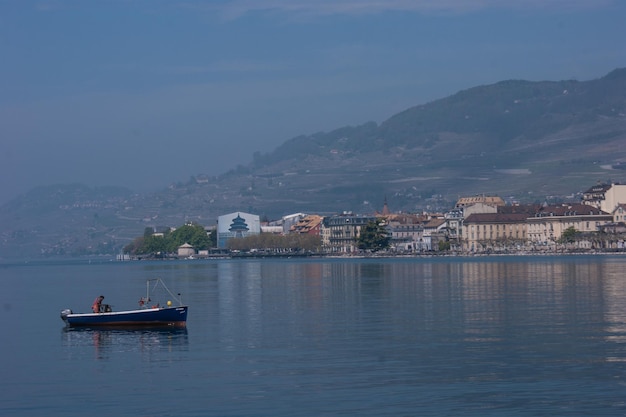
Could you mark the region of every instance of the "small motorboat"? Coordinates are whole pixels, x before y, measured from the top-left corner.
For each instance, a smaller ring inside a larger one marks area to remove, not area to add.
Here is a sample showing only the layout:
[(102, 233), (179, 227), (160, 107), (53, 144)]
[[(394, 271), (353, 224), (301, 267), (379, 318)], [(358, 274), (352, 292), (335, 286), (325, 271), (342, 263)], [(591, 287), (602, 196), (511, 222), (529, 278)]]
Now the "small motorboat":
[[(177, 297), (167, 288), (161, 279), (152, 279), (147, 281), (147, 292), (146, 297), (139, 300), (139, 309), (119, 311), (113, 311), (109, 305), (103, 304), (101, 307), (101, 312), (93, 313), (75, 313), (70, 309), (65, 309), (61, 311), (60, 318), (70, 327), (157, 327), (162, 326), (185, 327), (187, 318), (188, 306), (183, 305), (179, 293)], [(178, 306), (173, 306), (172, 301), (168, 300), (165, 307), (158, 304), (150, 305), (152, 300), (150, 294), (159, 286), (163, 287), (169, 294), (173, 298), (177, 301)]]

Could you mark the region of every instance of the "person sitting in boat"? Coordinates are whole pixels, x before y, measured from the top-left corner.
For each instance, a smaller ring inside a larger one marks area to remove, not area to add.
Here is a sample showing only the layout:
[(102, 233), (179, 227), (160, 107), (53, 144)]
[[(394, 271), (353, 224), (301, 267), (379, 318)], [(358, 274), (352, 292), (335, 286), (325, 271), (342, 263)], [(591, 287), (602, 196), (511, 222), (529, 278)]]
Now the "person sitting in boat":
[(102, 312), (102, 302), (104, 298), (105, 297), (101, 295), (95, 299), (94, 302), (92, 306), (92, 310), (94, 313), (98, 313)]

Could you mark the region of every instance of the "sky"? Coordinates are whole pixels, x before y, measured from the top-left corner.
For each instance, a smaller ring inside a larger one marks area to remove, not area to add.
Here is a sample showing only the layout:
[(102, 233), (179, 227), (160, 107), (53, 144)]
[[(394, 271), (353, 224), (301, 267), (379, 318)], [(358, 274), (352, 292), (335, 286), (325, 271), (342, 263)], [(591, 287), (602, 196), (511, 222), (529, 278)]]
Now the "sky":
[(373, 121), (379, 123), (407, 108), (449, 96), (464, 89), (511, 79), (540, 80), (595, 79), (626, 65), (626, 0), (218, 0), (0, 0), (0, 204), (41, 185), (79, 182), (91, 186), (120, 185), (138, 192), (154, 191), (199, 174), (218, 175), (251, 161), (254, 151), (269, 152), (290, 138)]

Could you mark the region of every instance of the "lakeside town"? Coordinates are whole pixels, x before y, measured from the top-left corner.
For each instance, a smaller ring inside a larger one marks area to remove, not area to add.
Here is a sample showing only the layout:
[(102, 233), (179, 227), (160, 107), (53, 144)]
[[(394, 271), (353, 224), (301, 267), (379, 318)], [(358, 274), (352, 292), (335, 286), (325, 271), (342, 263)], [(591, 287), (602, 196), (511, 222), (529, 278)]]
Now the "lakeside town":
[[(497, 254), (510, 253), (566, 253), (617, 252), (626, 250), (626, 185), (615, 183), (599, 183), (584, 191), (579, 201), (556, 204), (506, 204), (501, 197), (494, 195), (479, 195), (459, 198), (453, 208), (443, 213), (394, 213), (385, 200), (381, 210), (369, 215), (362, 215), (347, 211), (339, 214), (328, 216), (300, 213), (291, 214), (276, 221), (262, 221), (258, 215), (241, 211), (218, 216), (217, 226), (204, 228), (205, 234), (200, 243), (186, 241), (168, 252), (151, 250), (141, 253), (130, 245), (117, 258), (121, 260), (156, 257), (182, 259), (197, 259), (213, 257), (276, 256), (345, 256), (374, 255), (388, 256)], [(143, 237), (157, 242), (168, 234), (154, 229)]]

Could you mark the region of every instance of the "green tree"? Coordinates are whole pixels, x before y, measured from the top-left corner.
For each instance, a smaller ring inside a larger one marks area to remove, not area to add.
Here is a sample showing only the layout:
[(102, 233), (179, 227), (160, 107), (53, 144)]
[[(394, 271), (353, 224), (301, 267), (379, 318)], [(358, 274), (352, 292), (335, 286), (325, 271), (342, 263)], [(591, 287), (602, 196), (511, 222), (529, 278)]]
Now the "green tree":
[(207, 249), (211, 246), (209, 237), (203, 226), (191, 223), (188, 223), (180, 227), (168, 235), (167, 248), (168, 252), (174, 252), (183, 244), (188, 243), (193, 246), (197, 250)]
[(376, 251), (388, 248), (391, 238), (383, 223), (379, 218), (375, 221), (371, 221), (361, 228), (359, 236), (357, 239), (357, 247), (362, 250), (369, 250)]
[(191, 223), (188, 223), (171, 232), (165, 232), (164, 235), (154, 235), (151, 228), (144, 229), (144, 235), (136, 238), (129, 244), (124, 247), (124, 251), (132, 255), (143, 255), (167, 252), (171, 253), (177, 251), (178, 247), (185, 243), (189, 243), (197, 250), (207, 249), (213, 246), (210, 238), (203, 226)]
[(144, 253), (152, 253), (165, 252), (167, 249), (167, 242), (165, 237), (160, 235), (154, 236), (156, 235), (151, 235), (144, 238), (144, 243), (141, 252)]
[(217, 247), (217, 231), (218, 230), (214, 229), (209, 233), (209, 237), (210, 247)]
[(576, 230), (572, 225), (565, 230), (563, 232), (561, 236), (558, 241), (558, 243), (571, 243), (575, 242), (577, 237), (580, 232)]

